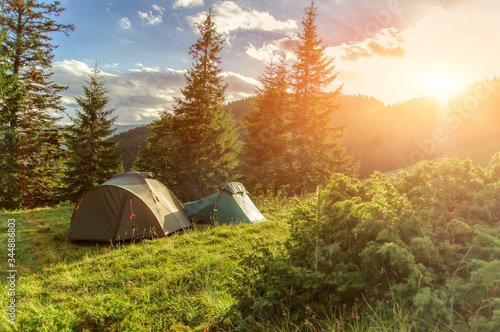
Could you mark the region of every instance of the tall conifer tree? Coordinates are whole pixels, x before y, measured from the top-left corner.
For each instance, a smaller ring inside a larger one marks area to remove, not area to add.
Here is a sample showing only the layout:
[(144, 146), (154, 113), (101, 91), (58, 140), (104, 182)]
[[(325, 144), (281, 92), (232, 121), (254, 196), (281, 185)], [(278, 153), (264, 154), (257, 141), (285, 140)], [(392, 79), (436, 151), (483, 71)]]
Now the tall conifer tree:
[(20, 192), (19, 204), (26, 208), (53, 204), (58, 185), (63, 152), (61, 148), (62, 136), (59, 129), (55, 125), (58, 118), (51, 115), (52, 111), (61, 112), (65, 109), (61, 106), (60, 93), (67, 88), (60, 86), (51, 81), (53, 52), (57, 46), (52, 44), (50, 34), (56, 32), (62, 32), (66, 34), (73, 29), (73, 25), (57, 24), (54, 18), (60, 15), (63, 10), (58, 1), (50, 3), (33, 0), (5, 0), (0, 3), (0, 27), (8, 33), (0, 48), (0, 54), (8, 58), (9, 70), (16, 75), (24, 87), (25, 93), (18, 96), (17, 101), (12, 99), (12, 103), (21, 107), (9, 107), (6, 115), (10, 120), (10, 129), (16, 131), (16, 147), (12, 147), (11, 152), (14, 156), (5, 160), (16, 160), (17, 165), (12, 166), (18, 173), (18, 177)]
[[(19, 112), (23, 98), (24, 90), (18, 80), (16, 75), (13, 74), (7, 61), (9, 58), (0, 54), (0, 208), (12, 209), (18, 207), (21, 201), (19, 181), (18, 156), (19, 152), (18, 133), (16, 126), (14, 114)], [(0, 44), (5, 40), (6, 36), (5, 31), (0, 34)]]
[(193, 59), (192, 66), (185, 75), (186, 86), (181, 89), (182, 97), (176, 99), (172, 116), (167, 112), (163, 113), (161, 119), (157, 121), (152, 129), (154, 134), (148, 143), (137, 163), (137, 167), (144, 170), (151, 170), (174, 191), (182, 199), (193, 199), (202, 197), (208, 194), (229, 180), (232, 171), (236, 165), (239, 145), (233, 119), (224, 112), (222, 107), (225, 100), (225, 93), (227, 85), (223, 83), (222, 70), (219, 66), (221, 62), (220, 53), (223, 47), (223, 42), (221, 34), (217, 33), (214, 22), (211, 8), (204, 22), (197, 25), (201, 37), (190, 47), (189, 52)]
[(73, 120), (73, 125), (68, 128), (67, 138), (68, 154), (64, 179), (66, 190), (66, 198), (75, 201), (86, 191), (102, 183), (123, 170), (119, 156), (115, 154), (115, 147), (119, 143), (107, 140), (115, 131), (112, 126), (117, 117), (110, 118), (115, 109), (105, 109), (111, 99), (107, 96), (107, 90), (102, 76), (99, 72), (96, 65), (86, 81), (87, 85), (83, 87), (84, 95), (75, 98), (82, 111), (76, 111), (77, 115)]
[(282, 56), (277, 63), (273, 58), (267, 65), (263, 74), (259, 79), (262, 85), (257, 91), (254, 101), (254, 110), (246, 119), (244, 125), (246, 133), (243, 137), (244, 146), (241, 155), (241, 171), (252, 185), (261, 185), (265, 192), (267, 187), (274, 187), (275, 195), (279, 187), (289, 183), (287, 167), (291, 156), (287, 153), (290, 142), (290, 136), (288, 131), (289, 115), (291, 100), (290, 87), (286, 65), (285, 56)]
[(302, 22), (303, 29), (298, 36), (299, 41), (294, 51), (297, 59), (293, 66), (292, 79), (292, 88), (294, 95), (294, 103), (293, 120), (291, 124), (291, 131), (293, 139), (292, 150), (294, 157), (289, 173), (295, 177), (295, 183), (298, 193), (305, 189), (314, 189), (330, 177), (331, 173), (335, 171), (345, 171), (352, 162), (352, 157), (345, 155), (345, 148), (340, 144), (345, 132), (345, 127), (334, 126), (334, 113), (339, 107), (335, 102), (341, 88), (332, 93), (327, 93), (323, 90), (334, 81), (337, 75), (334, 71), (333, 59), (325, 55), (325, 47), (318, 35), (316, 26), (317, 8), (312, 0), (311, 5), (305, 9), (305, 17)]

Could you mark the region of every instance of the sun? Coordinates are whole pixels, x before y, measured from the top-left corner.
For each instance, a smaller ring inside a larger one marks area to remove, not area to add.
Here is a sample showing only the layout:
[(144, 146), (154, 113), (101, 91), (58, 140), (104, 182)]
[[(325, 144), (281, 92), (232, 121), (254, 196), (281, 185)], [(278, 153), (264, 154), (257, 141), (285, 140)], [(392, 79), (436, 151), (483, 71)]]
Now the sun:
[(461, 88), (463, 88), (463, 83), (456, 74), (443, 72), (433, 72), (422, 75), (421, 84), (426, 95), (433, 97), (437, 99), (441, 105), (445, 105), (449, 98), (456, 94), (460, 92)]

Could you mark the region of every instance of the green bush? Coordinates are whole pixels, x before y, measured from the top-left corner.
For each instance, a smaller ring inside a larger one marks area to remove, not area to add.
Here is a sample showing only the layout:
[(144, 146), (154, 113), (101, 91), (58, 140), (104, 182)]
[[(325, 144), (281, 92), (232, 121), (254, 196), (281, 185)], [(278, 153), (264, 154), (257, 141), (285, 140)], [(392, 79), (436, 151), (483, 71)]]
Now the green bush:
[(281, 250), (274, 254), (267, 248), (257, 248), (251, 253), (241, 257), (241, 267), (236, 279), (233, 295), (237, 301), (235, 308), (242, 318), (242, 326), (259, 326), (271, 320), (291, 320), (294, 326), (319, 330), (325, 320), (317, 320), (317, 327), (311, 317), (334, 315), (339, 326), (346, 323), (346, 307), (350, 309), (351, 325), (364, 318), (359, 303), (386, 303), (375, 313), (380, 317), (388, 317), (385, 312), (394, 311), (394, 302), (408, 307), (411, 313), (404, 323), (417, 330), (466, 328), (488, 331), (500, 328), (500, 226), (498, 219), (500, 212), (500, 186), (498, 175), (500, 167), (500, 155), (496, 155), (486, 170), (474, 165), (468, 160), (449, 159), (441, 162), (423, 162), (417, 165), (411, 173), (401, 172), (391, 179), (377, 172), (364, 182), (338, 174), (333, 175), (327, 187), (305, 203), (298, 200), (289, 221), (289, 237)]

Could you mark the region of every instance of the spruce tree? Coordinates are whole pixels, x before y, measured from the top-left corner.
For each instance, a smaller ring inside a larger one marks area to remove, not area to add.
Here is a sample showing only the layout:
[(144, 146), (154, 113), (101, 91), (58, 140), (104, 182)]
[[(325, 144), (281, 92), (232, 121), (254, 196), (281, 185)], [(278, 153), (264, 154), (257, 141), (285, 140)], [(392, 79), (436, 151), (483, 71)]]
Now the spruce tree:
[[(19, 151), (18, 132), (13, 115), (20, 111), (20, 104), (23, 100), (24, 89), (17, 79), (17, 75), (13, 74), (7, 61), (7, 57), (0, 55), (0, 208), (12, 209), (19, 207), (21, 198), (20, 194), (18, 160)], [(0, 44), (5, 40), (6, 36), (5, 32), (0, 33)]]
[(345, 132), (345, 126), (334, 126), (334, 114), (340, 105), (335, 104), (340, 88), (331, 93), (323, 92), (335, 79), (337, 75), (334, 71), (333, 59), (325, 55), (325, 47), (318, 35), (315, 21), (317, 17), (317, 8), (312, 0), (311, 5), (305, 9), (305, 17), (302, 22), (303, 31), (298, 34), (299, 41), (294, 51), (297, 61), (293, 64), (292, 79), (292, 89), (294, 96), (293, 122), (291, 124), (292, 143), (291, 150), (294, 156), (289, 172), (295, 179), (294, 183), (298, 194), (306, 189), (313, 190), (319, 185), (325, 182), (334, 171), (344, 171), (350, 168), (352, 157), (345, 155), (345, 148), (340, 144)]
[(223, 81), (220, 65), (221, 59), (219, 54), (224, 46), (221, 34), (217, 33), (214, 23), (212, 9), (210, 9), (205, 21), (197, 25), (201, 37), (190, 47), (189, 52), (193, 60), (192, 66), (184, 76), (187, 84), (181, 90), (182, 97), (176, 99), (172, 115), (165, 111), (152, 129), (153, 133), (136, 166), (143, 170), (153, 171), (164, 182), (182, 199), (195, 199), (207, 195), (228, 181), (236, 165), (239, 145), (233, 119), (224, 112), (222, 107), (225, 100), (225, 93), (227, 86)]
[(107, 96), (107, 91), (103, 77), (98, 70), (96, 65), (86, 81), (87, 85), (83, 87), (84, 96), (75, 97), (77, 104), (81, 107), (82, 111), (77, 110), (73, 123), (68, 129), (67, 134), (68, 158), (66, 162), (66, 169), (64, 179), (66, 194), (65, 198), (74, 201), (81, 197), (86, 191), (104, 182), (116, 174), (122, 171), (120, 156), (115, 154), (115, 149), (118, 142), (109, 141), (108, 138), (116, 131), (111, 128), (117, 117), (110, 118), (115, 109), (105, 109), (111, 99)]
[(279, 188), (289, 183), (287, 166), (291, 157), (288, 152), (288, 147), (290, 143), (290, 138), (288, 127), (291, 119), (288, 117), (290, 108), (291, 95), (289, 91), (290, 86), (288, 78), (288, 74), (284, 55), (277, 62), (273, 59), (267, 64), (263, 75), (259, 78), (262, 87), (257, 89), (257, 93), (254, 99), (254, 109), (244, 122), (245, 134), (243, 138), (244, 145), (241, 155), (241, 170), (250, 185), (261, 185), (265, 193), (268, 187), (274, 187), (275, 196)]
[(15, 160), (16, 165), (10, 165), (9, 168), (18, 172), (17, 178), (19, 189), (18, 205), (28, 208), (53, 204), (58, 189), (62, 162), (64, 153), (61, 147), (62, 135), (56, 124), (58, 117), (51, 115), (52, 111), (63, 112), (60, 93), (67, 88), (51, 82), (53, 52), (57, 46), (52, 44), (50, 34), (56, 32), (62, 32), (66, 34), (73, 29), (73, 25), (59, 24), (54, 19), (64, 10), (58, 1), (52, 3), (30, 0), (5, 0), (1, 2), (0, 28), (8, 33), (0, 48), (0, 54), (7, 59), (10, 72), (17, 77), (24, 87), (26, 93), (17, 95), (17, 100), (11, 100), (12, 104), (21, 107), (9, 107), (3, 116), (9, 119), (10, 130), (15, 133), (15, 145), (9, 150), (12, 155), (4, 157), (8, 164)]

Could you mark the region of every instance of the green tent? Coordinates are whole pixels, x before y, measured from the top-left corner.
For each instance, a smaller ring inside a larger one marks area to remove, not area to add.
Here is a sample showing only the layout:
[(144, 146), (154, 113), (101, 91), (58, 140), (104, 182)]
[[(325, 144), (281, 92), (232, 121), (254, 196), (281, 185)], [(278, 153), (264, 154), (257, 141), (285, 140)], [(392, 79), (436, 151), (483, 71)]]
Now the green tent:
[(235, 223), (258, 223), (267, 220), (260, 212), (249, 197), (248, 192), (242, 184), (237, 182), (233, 182), (226, 185), (216, 192), (208, 196), (197, 201), (187, 203), (184, 208), (188, 216), (193, 220), (210, 223), (222, 223), (226, 224)]
[(102, 184), (86, 192), (77, 204), (73, 213), (68, 238), (72, 240), (83, 240), (112, 241), (135, 238), (163, 236), (192, 225), (181, 204), (172, 192), (160, 182), (153, 177), (152, 173), (127, 172), (119, 174)]

